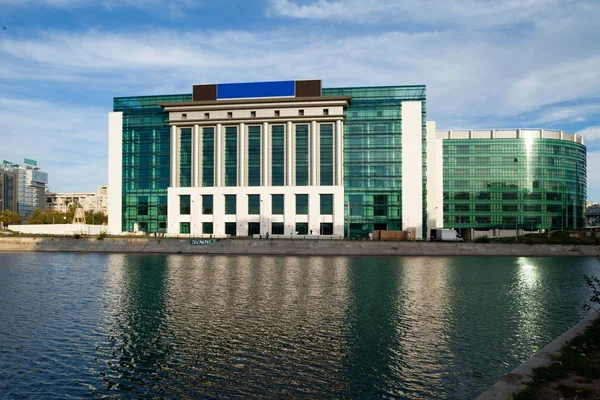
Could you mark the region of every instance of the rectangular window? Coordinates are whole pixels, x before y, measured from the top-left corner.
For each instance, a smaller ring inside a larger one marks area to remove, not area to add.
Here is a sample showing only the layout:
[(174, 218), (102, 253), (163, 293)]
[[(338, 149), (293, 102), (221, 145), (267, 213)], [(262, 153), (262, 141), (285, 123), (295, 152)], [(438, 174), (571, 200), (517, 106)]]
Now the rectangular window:
[(284, 224), (282, 223), (273, 222), (271, 228), (271, 233), (277, 235), (283, 235), (284, 233)]
[(296, 225), (295, 229), (297, 234), (300, 235), (307, 235), (308, 233), (308, 223), (296, 223)]
[(235, 215), (236, 213), (236, 195), (225, 195), (225, 214), (228, 215)]
[(251, 118), (255, 118), (256, 116), (256, 111), (251, 111), (250, 115), (251, 113)]
[(502, 199), (505, 200), (517, 200), (518, 198), (518, 193), (514, 192), (503, 192), (502, 195)]
[(491, 211), (491, 207), (490, 204), (476, 204), (475, 207), (475, 211), (478, 212), (489, 212)]
[(207, 215), (212, 215), (213, 213), (213, 195), (202, 195), (202, 214)]
[(280, 116), (280, 110), (275, 110), (274, 113), (275, 116), (278, 117)]
[(233, 113), (231, 112), (227, 112), (227, 118), (233, 118)]
[(225, 127), (225, 186), (230, 187), (237, 186), (237, 152), (238, 148), (237, 143), (237, 127)]
[(470, 205), (468, 204), (455, 204), (455, 211), (469, 211), (470, 209)]
[(204, 113), (204, 119), (209, 119), (210, 118), (210, 114), (208, 113)]
[(282, 194), (273, 194), (272, 197), (272, 214), (275, 215), (283, 215), (284, 213), (284, 195)]
[(149, 207), (148, 197), (146, 196), (139, 196), (138, 198), (138, 202), (137, 215), (148, 215)]
[(375, 195), (373, 196), (374, 208), (374, 216), (386, 216), (387, 214), (387, 204), (388, 202), (387, 195)]
[(189, 234), (190, 232), (190, 223), (188, 222), (181, 222), (180, 225), (180, 234)]
[(323, 114), (324, 116), (328, 116), (329, 114), (329, 109), (323, 109)]
[(248, 223), (248, 235), (251, 236), (255, 234), (260, 234), (260, 223), (256, 222), (252, 222)]
[(234, 222), (226, 222), (225, 225), (225, 234), (232, 236), (236, 236), (237, 235), (236, 230), (236, 223)]
[(248, 195), (248, 214), (251, 215), (259, 215), (261, 210), (259, 209), (261, 208), (260, 195)]
[(261, 154), (261, 126), (248, 126), (248, 154), (247, 158), (248, 168), (248, 186), (260, 186), (261, 182), (261, 162), (260, 158)]
[(308, 204), (309, 198), (308, 194), (297, 194), (295, 195), (296, 203), (296, 215), (308, 215)]
[(202, 225), (202, 233), (205, 234), (213, 234), (213, 223), (211, 222), (203, 222)]
[(305, 110), (301, 109), (298, 111), (298, 115), (300, 116), (304, 116), (304, 111)]
[(168, 210), (167, 203), (167, 196), (162, 196), (158, 197), (158, 215), (167, 215), (167, 208)]
[(332, 235), (333, 233), (333, 224), (331, 223), (321, 223), (320, 226), (320, 235)]
[(271, 186), (284, 186), (285, 170), (285, 141), (284, 137), (285, 133), (285, 129), (283, 125), (277, 125), (272, 127), (271, 159), (272, 163), (272, 170), (271, 175), (272, 179)]
[(309, 182), (309, 142), (308, 125), (296, 125), (296, 164), (296, 186), (308, 186)]
[(502, 211), (505, 212), (514, 212), (518, 211), (518, 205), (516, 204), (503, 204), (502, 207)]
[(323, 215), (332, 215), (333, 213), (333, 195), (331, 194), (321, 194), (320, 197), (320, 214)]
[(320, 127), (320, 185), (322, 186), (333, 185), (333, 124), (322, 124)]
[(181, 195), (179, 196), (180, 202), (180, 215), (189, 215), (190, 213), (190, 206), (191, 204), (190, 195)]
[(179, 187), (191, 187), (191, 182), (192, 144), (192, 132), (191, 128), (182, 128), (180, 136), (180, 178)]
[(210, 127), (211, 128), (203, 128), (202, 135), (203, 148), (202, 149), (202, 187), (210, 187), (214, 186), (214, 147), (215, 143), (214, 132), (214, 128)]
[(187, 120), (187, 115), (188, 114), (184, 113), (182, 115), (182, 120)]

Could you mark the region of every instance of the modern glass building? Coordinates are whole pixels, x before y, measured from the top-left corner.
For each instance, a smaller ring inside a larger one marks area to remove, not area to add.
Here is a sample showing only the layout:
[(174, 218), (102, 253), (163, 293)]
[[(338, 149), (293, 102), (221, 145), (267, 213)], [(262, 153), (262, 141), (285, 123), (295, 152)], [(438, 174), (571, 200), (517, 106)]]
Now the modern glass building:
[(426, 86), (321, 88), (321, 81), (286, 81), (194, 86), (191, 94), (115, 98), (113, 111), (109, 116), (109, 233), (156, 232), (185, 236), (318, 235), (341, 237), (366, 237), (375, 230), (402, 230), (414, 227), (417, 239), (426, 239), (431, 228), (456, 228), (467, 238), (485, 234), (492, 236), (545, 229), (577, 229), (584, 226), (583, 212), (586, 195), (586, 150), (581, 137), (559, 131), (533, 129), (449, 131), (436, 133), (435, 122), (426, 122)]
[(193, 94), (115, 98), (113, 110), (109, 117), (109, 230), (113, 233), (140, 231), (198, 235), (306, 234), (366, 236), (375, 229), (392, 230), (415, 227), (422, 236), (426, 234), (426, 171), (425, 86), (401, 86), (321, 89), (320, 81), (291, 81), (247, 84), (197, 85)]
[(584, 206), (586, 199), (586, 149), (580, 136), (559, 131), (536, 129), (517, 129), (513, 130), (478, 130), (437, 132), (437, 140), (441, 142), (443, 172), (440, 177), (442, 189), (443, 227), (458, 229), (468, 238), (483, 235), (498, 236), (504, 233), (513, 235), (517, 229), (521, 232), (548, 229), (580, 229), (584, 227)]
[(31, 215), (35, 209), (45, 210), (45, 192), (48, 182), (48, 173), (42, 171), (37, 165), (37, 161), (25, 158), (23, 164), (15, 164), (9, 161), (4, 160), (1, 167), (4, 171), (13, 172), (16, 176), (17, 180), (16, 184), (12, 185), (13, 191), (16, 186), (17, 194), (17, 207), (19, 215), (24, 218)]

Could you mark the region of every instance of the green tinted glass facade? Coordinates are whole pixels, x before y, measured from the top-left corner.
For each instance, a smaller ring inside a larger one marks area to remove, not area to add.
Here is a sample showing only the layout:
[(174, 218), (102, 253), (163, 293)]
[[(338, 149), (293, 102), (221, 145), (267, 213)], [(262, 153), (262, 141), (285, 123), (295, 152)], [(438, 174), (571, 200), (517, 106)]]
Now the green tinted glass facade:
[(261, 126), (248, 126), (248, 152), (247, 156), (248, 170), (248, 186), (260, 186), (261, 180), (261, 164), (260, 160), (261, 152)]
[(248, 214), (251, 215), (259, 215), (261, 210), (260, 209), (261, 204), (260, 201), (260, 195), (248, 195)]
[[(375, 227), (384, 224), (390, 230), (398, 230), (402, 228), (402, 101), (420, 101), (422, 105), (422, 153), (423, 167), (421, 171), (414, 171), (422, 175), (423, 188), (422, 195), (423, 212), (422, 213), (423, 227), (426, 227), (426, 87), (421, 86), (404, 86), (322, 89), (323, 96), (353, 96), (350, 105), (345, 111), (346, 118), (344, 122), (344, 174), (345, 204), (351, 200), (350, 227), (352, 236), (367, 236)], [(345, 206), (346, 222), (348, 217), (348, 210)]]
[(208, 127), (210, 128), (202, 128), (202, 187), (210, 187), (214, 186), (214, 170), (215, 148), (215, 141), (214, 128)]
[(551, 229), (580, 229), (585, 225), (583, 216), (586, 197), (586, 146), (569, 141), (552, 139), (516, 139), (452, 139), (443, 141), (443, 190), (444, 226), (461, 229), (465, 228), (484, 229), (522, 229), (526, 230)]
[(299, 215), (308, 215), (308, 204), (309, 198), (308, 194), (297, 194), (295, 195), (296, 205), (296, 214)]
[(284, 137), (285, 127), (282, 125), (276, 125), (272, 127), (271, 155), (272, 159), (272, 186), (284, 186), (285, 168), (285, 142)]
[(202, 214), (208, 215), (212, 215), (213, 213), (213, 195), (202, 195)]
[(296, 125), (296, 150), (296, 163), (295, 167), (296, 169), (296, 186), (308, 186), (309, 182), (309, 125)]
[(236, 205), (237, 207), (236, 200), (236, 195), (225, 195), (225, 214), (228, 215), (235, 215), (236, 213)]
[(333, 185), (333, 124), (322, 124), (320, 127), (320, 174), (320, 186), (326, 186)]
[(333, 195), (329, 194), (321, 194), (320, 197), (320, 214), (323, 215), (332, 215), (333, 213)]
[(237, 186), (237, 127), (226, 127), (225, 130), (225, 186), (232, 187)]
[(180, 187), (191, 187), (191, 175), (192, 153), (192, 132), (191, 128), (182, 128), (180, 138)]
[(276, 194), (272, 195), (272, 214), (275, 215), (283, 215), (284, 213), (284, 195), (282, 194)]
[(166, 205), (167, 189), (170, 183), (170, 128), (166, 122), (168, 116), (158, 104), (165, 103), (191, 101), (191, 94), (179, 95), (124, 97), (114, 98), (113, 111), (123, 112), (122, 142), (122, 231), (133, 231), (136, 222), (141, 226), (145, 227), (146, 232), (166, 232)]

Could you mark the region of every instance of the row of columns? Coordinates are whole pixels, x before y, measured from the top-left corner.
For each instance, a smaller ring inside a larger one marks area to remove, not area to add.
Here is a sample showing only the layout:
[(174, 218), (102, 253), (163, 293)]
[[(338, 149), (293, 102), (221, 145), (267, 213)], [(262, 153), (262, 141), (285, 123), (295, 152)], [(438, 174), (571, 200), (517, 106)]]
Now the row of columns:
[[(343, 124), (342, 120), (336, 120), (334, 124), (333, 141), (333, 186), (343, 186)], [(316, 121), (311, 121), (309, 131), (309, 186), (319, 186), (320, 159), (319, 138)], [(202, 173), (202, 138), (199, 125), (193, 125), (192, 130), (191, 145), (192, 149), (191, 166), (191, 187), (201, 187)], [(294, 186), (295, 155), (295, 136), (293, 132), (293, 123), (289, 120), (285, 125), (285, 186)], [(181, 146), (180, 127), (171, 124), (171, 134), (170, 171), (171, 187), (180, 187), (180, 158)], [(247, 141), (246, 124), (242, 122), (238, 125), (237, 140), (237, 182), (238, 186), (246, 186)], [(223, 186), (224, 159), (223, 159), (225, 143), (222, 124), (216, 124), (215, 128), (214, 151), (214, 186), (219, 187)], [(270, 174), (269, 167), (271, 163), (271, 145), (268, 122), (263, 122), (261, 133), (261, 186), (270, 186), (269, 178)]]

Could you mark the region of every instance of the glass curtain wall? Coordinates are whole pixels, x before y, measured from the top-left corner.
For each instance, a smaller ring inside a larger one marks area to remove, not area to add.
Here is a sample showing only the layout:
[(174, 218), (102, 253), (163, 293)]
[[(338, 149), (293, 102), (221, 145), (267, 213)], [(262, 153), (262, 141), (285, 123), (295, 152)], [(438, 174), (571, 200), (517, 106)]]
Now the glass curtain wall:
[(584, 225), (584, 206), (586, 199), (586, 146), (563, 140), (543, 139), (454, 139), (443, 141), (443, 191), (444, 227), (482, 229), (534, 230), (543, 229), (581, 229)]
[(260, 186), (261, 182), (261, 158), (260, 160), (261, 152), (261, 126), (248, 126), (248, 153), (247, 157), (248, 169), (248, 186)]
[(285, 127), (282, 125), (274, 125), (272, 129), (271, 158), (272, 162), (272, 177), (271, 186), (284, 186), (285, 170), (285, 141), (284, 137), (285, 133)]
[(191, 187), (191, 175), (192, 153), (192, 128), (182, 128), (180, 138), (180, 181), (179, 183), (180, 187)]
[(232, 187), (237, 186), (237, 135), (238, 127), (226, 127), (225, 130), (225, 186)]
[(214, 186), (214, 176), (215, 142), (214, 127), (202, 128), (202, 187), (210, 187)]
[(121, 97), (114, 98), (113, 105), (113, 111), (123, 113), (122, 159), (123, 167), (122, 196), (122, 231), (133, 231), (136, 222), (148, 232), (166, 232), (166, 205), (167, 189), (170, 183), (170, 126), (165, 122), (169, 117), (158, 104), (165, 103), (191, 101), (191, 94), (184, 95)]
[(320, 124), (320, 186), (328, 186), (333, 185), (333, 124)]
[[(402, 230), (402, 117), (402, 101), (420, 101), (422, 105), (422, 156), (425, 163), (426, 151), (426, 86), (418, 86), (402, 86), (322, 89), (323, 96), (352, 96), (351, 105), (345, 110), (344, 133), (344, 173), (345, 205), (351, 200), (351, 210), (349, 218), (347, 206), (345, 206), (345, 230), (348, 235), (348, 221), (350, 224), (350, 237), (366, 237), (376, 224), (381, 227), (384, 223), (388, 230)], [(422, 170), (423, 188), (422, 200), (423, 204), (422, 218), (426, 223), (426, 170), (425, 165)]]
[(296, 186), (308, 186), (309, 182), (309, 129), (308, 125), (296, 125), (296, 138), (295, 136), (296, 144), (296, 166), (295, 164), (296, 172), (296, 180), (295, 182)]

